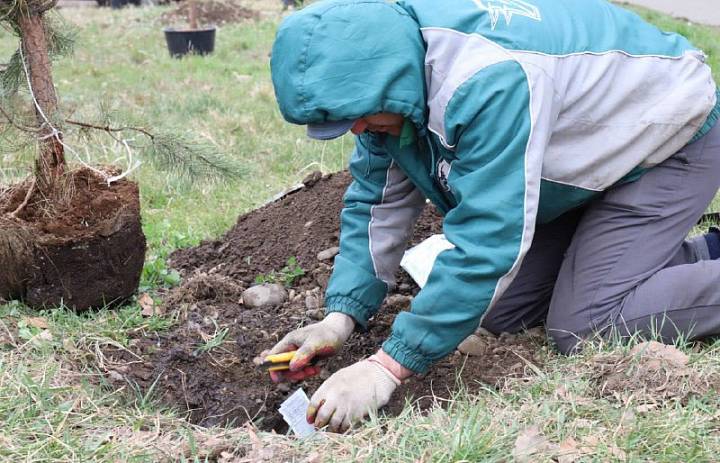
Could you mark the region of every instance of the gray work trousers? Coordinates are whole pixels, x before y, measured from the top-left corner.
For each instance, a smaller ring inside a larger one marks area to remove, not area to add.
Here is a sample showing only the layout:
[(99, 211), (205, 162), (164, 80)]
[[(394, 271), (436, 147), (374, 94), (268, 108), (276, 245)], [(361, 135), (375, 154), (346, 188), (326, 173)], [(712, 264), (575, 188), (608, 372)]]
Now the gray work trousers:
[(706, 242), (702, 236), (686, 240), (687, 235), (707, 208), (720, 186), (720, 123), (705, 136), (647, 172), (637, 181), (614, 187), (582, 209), (569, 212), (550, 223), (537, 226), (532, 245), (516, 278), (502, 297), (484, 318), (482, 326), (493, 333), (514, 332), (545, 323), (547, 332), (562, 353), (572, 353), (582, 340), (597, 335), (607, 337), (617, 333), (622, 337), (637, 334), (672, 344), (678, 337), (688, 340), (720, 334), (720, 260), (711, 260)]

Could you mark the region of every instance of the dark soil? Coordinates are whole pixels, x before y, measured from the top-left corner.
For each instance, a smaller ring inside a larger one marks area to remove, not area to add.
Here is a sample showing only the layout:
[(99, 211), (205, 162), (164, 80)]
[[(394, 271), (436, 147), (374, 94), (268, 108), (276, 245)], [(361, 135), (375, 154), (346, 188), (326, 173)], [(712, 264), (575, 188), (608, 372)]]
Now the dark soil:
[(70, 173), (68, 180), (61, 188), (62, 193), (52, 200), (36, 189), (25, 206), (14, 218), (10, 216), (23, 201), (30, 186), (30, 180), (0, 192), (0, 266), (3, 270), (0, 279), (0, 298), (20, 298), (33, 307), (54, 306), (64, 304), (79, 310), (122, 301), (131, 296), (137, 289), (145, 255), (145, 238), (141, 230), (139, 197), (137, 185), (124, 179), (109, 186), (96, 174), (86, 168)]
[[(404, 272), (398, 271), (398, 290), (389, 297), (378, 315), (371, 321), (368, 332), (353, 334), (341, 353), (328, 361), (321, 376), (297, 385), (272, 385), (266, 372), (254, 366), (252, 360), (261, 351), (270, 347), (291, 329), (316, 321), (306, 306), (305, 297), (322, 296), (331, 268), (316, 258), (318, 252), (338, 244), (339, 218), (343, 193), (350, 180), (348, 173), (341, 173), (320, 178), (312, 177), (305, 180), (306, 187), (266, 206), (240, 217), (235, 227), (219, 240), (204, 243), (195, 248), (177, 251), (170, 261), (184, 276), (184, 285), (173, 290), (165, 301), (167, 313), (178, 315), (179, 325), (170, 331), (134, 339), (128, 351), (111, 349), (104, 353), (110, 362), (110, 376), (119, 384), (126, 382), (137, 383), (143, 391), (153, 386), (163, 402), (188, 411), (191, 421), (205, 425), (232, 423), (239, 425), (250, 419), (265, 429), (285, 430), (285, 426), (277, 410), (281, 402), (299, 386), (310, 394), (333, 372), (375, 352), (389, 334), (392, 321), (397, 312), (408, 309), (410, 297), (419, 290)], [(541, 348), (543, 341), (527, 336), (504, 336), (488, 339), (485, 355), (468, 358), (457, 353), (440, 362), (424, 377), (411, 379), (396, 392), (386, 410), (390, 413), (400, 412), (407, 398), (421, 399), (416, 404), (425, 409), (433, 403), (433, 396), (447, 398), (460, 386), (455, 380), (462, 377), (462, 384), (471, 393), (484, 386), (501, 386), (507, 377), (525, 377), (533, 366), (542, 363)], [(292, 284), (290, 300), (281, 306), (255, 310), (244, 307), (240, 301), (242, 290), (252, 285), (257, 275), (280, 270), (291, 256), (295, 256), (306, 274)], [(412, 241), (417, 242), (441, 230), (441, 218), (429, 205), (419, 220)], [(209, 351), (202, 348), (206, 340), (227, 329), (222, 345)]]
[[(244, 7), (242, 3), (235, 0), (203, 0), (197, 2), (197, 19), (200, 26), (218, 26), (237, 23), (247, 20), (253, 20), (259, 18), (259, 12)], [(175, 26), (181, 29), (188, 27), (189, 9), (189, 5), (188, 1), (183, 1), (171, 10), (163, 14), (160, 19), (163, 24), (169, 26)]]

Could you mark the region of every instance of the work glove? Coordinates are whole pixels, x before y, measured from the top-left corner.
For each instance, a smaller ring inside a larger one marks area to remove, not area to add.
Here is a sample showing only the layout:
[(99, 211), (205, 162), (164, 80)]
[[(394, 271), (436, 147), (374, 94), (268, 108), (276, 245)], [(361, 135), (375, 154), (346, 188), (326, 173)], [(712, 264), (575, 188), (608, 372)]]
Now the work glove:
[(307, 413), (307, 421), (319, 429), (329, 424), (328, 429), (334, 432), (344, 432), (367, 415), (388, 403), (392, 393), (402, 382), (392, 372), (373, 359), (373, 356), (338, 371), (325, 381), (311, 398)]
[(262, 353), (260, 357), (289, 351), (298, 350), (289, 364), (289, 370), (283, 371), (270, 371), (272, 381), (276, 382), (287, 381), (300, 381), (320, 373), (320, 368), (311, 364), (314, 359), (332, 356), (337, 352), (353, 331), (355, 323), (352, 317), (338, 312), (331, 312), (320, 322), (300, 328), (289, 333), (270, 350)]

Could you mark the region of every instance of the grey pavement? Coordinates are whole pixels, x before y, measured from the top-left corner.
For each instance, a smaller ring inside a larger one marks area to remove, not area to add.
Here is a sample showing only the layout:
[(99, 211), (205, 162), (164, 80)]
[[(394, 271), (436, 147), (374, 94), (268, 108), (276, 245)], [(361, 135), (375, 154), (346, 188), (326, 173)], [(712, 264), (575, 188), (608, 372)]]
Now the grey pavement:
[(626, 0), (622, 3), (628, 3), (653, 9), (670, 15), (679, 18), (685, 18), (693, 22), (715, 26), (720, 26), (720, 0)]

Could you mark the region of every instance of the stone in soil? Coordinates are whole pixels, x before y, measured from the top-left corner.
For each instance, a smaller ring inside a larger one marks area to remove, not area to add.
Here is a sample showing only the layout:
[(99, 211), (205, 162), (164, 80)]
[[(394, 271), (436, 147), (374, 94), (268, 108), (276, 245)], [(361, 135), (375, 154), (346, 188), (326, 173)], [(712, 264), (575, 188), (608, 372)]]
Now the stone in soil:
[[(323, 363), (323, 374), (288, 388), (279, 388), (270, 382), (267, 372), (253, 364), (253, 359), (291, 330), (315, 322), (323, 313), (307, 309), (306, 296), (322, 296), (331, 268), (317, 259), (318, 253), (338, 245), (340, 213), (343, 195), (351, 177), (344, 172), (322, 177), (318, 175), (302, 189), (239, 218), (236, 225), (219, 240), (206, 242), (194, 248), (177, 251), (171, 257), (172, 265), (184, 275), (186, 283), (171, 293), (183, 293), (182, 301), (167, 309), (169, 316), (174, 309), (180, 318), (175, 328), (145, 337), (138, 333), (131, 353), (110, 347), (105, 350), (109, 369), (123, 373), (123, 378), (135, 382), (145, 391), (154, 386), (163, 402), (186, 411), (193, 422), (205, 425), (231, 424), (238, 426), (251, 419), (263, 429), (283, 432), (286, 428), (276, 408), (299, 386), (311, 395), (331, 373), (374, 353), (389, 335), (394, 316), (401, 310), (406, 310), (418, 288), (403, 271), (397, 273), (398, 289), (369, 324), (367, 332), (355, 332), (339, 353)], [(519, 377), (528, 375), (517, 364), (525, 360), (542, 366), (541, 341), (521, 336), (508, 340), (489, 338), (483, 356), (452, 355), (438, 362), (428, 374), (408, 381), (397, 390), (385, 410), (392, 414), (401, 411), (407, 398), (419, 399), (415, 404), (423, 409), (433, 405), (433, 396), (450, 397), (457, 388), (456, 378), (460, 377), (467, 391), (471, 393), (487, 386), (501, 386), (507, 377)], [(251, 286), (258, 275), (265, 275), (284, 267), (289, 257), (295, 257), (306, 273), (292, 284), (295, 297), (279, 304), (257, 308), (241, 304), (239, 294), (219, 296), (210, 291), (186, 291), (185, 286), (194, 285), (192, 275), (211, 273), (234, 281), (236, 289)], [(417, 223), (411, 241), (413, 245), (433, 234), (441, 232), (441, 217), (428, 206)], [(208, 352), (199, 349), (208, 337), (226, 328), (228, 333), (222, 346)], [(127, 384), (116, 380), (118, 386)]]
[(326, 249), (322, 251), (317, 254), (317, 259), (321, 261), (329, 260), (335, 257), (339, 252), (339, 247), (337, 246), (333, 246), (333, 247)]
[(243, 304), (250, 308), (260, 308), (270, 306), (276, 306), (281, 304), (287, 300), (288, 294), (284, 287), (279, 284), (260, 284), (252, 287), (244, 291), (242, 295)]
[(465, 339), (457, 348), (460, 353), (470, 356), (477, 356), (486, 354), (488, 343), (486, 340), (474, 334), (472, 334)]

